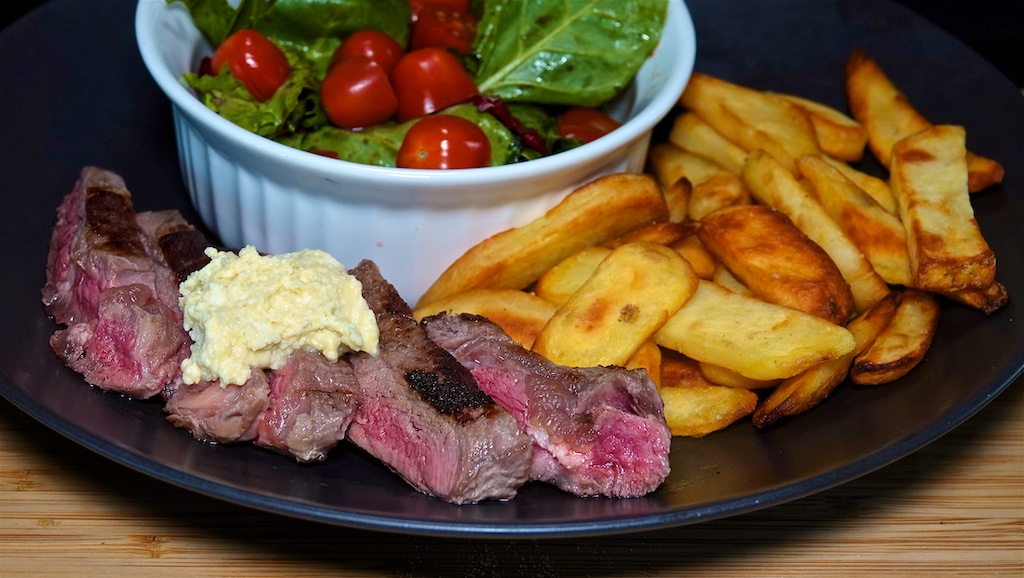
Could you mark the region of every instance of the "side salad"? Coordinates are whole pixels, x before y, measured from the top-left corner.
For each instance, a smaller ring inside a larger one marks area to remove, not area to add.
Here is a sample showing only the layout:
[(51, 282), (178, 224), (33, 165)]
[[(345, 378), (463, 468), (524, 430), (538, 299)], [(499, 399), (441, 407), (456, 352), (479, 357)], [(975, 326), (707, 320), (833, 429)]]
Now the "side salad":
[(615, 129), (620, 124), (603, 109), (626, 88), (659, 41), (666, 18), (667, 0), (166, 0), (185, 4), (196, 25), (216, 50), (182, 80), (211, 109), (249, 131), (305, 151), (363, 164), (418, 168), (465, 168), (521, 162), (579, 146)]

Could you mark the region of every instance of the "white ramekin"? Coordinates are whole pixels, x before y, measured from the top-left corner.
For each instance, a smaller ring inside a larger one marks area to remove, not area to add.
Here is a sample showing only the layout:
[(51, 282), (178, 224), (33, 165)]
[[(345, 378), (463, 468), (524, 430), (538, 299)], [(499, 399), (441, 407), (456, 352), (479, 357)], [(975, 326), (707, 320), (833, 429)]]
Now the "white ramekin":
[(524, 223), (542, 214), (577, 186), (603, 174), (642, 171), (652, 128), (674, 107), (692, 71), (696, 48), (693, 22), (682, 0), (670, 0), (665, 31), (658, 46), (616, 108), (624, 124), (607, 136), (573, 150), (519, 164), (476, 169), (441, 171), (384, 168), (341, 161), (293, 149), (247, 131), (209, 110), (179, 80), (213, 50), (192, 23), (184, 4), (155, 0), (139, 0), (135, 22), (138, 45), (145, 65), (171, 102), (182, 174), (191, 199), (203, 220), (226, 247), (252, 245), (262, 252), (283, 253), (311, 247), (328, 251), (349, 268), (362, 259), (372, 259), (408, 302), (413, 303), (447, 266), (468, 248), (492, 234)]

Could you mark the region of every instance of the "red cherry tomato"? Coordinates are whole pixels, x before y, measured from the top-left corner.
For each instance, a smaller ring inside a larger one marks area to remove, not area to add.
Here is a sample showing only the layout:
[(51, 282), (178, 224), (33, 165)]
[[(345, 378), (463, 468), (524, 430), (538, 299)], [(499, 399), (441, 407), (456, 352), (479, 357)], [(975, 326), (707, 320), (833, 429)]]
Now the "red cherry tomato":
[(621, 124), (617, 121), (598, 109), (587, 107), (571, 107), (559, 116), (558, 133), (565, 138), (576, 138), (585, 143), (591, 142), (618, 128)]
[(467, 54), (471, 47), (476, 33), (477, 21), (468, 10), (456, 10), (431, 5), (423, 6), (417, 10), (415, 18), (411, 26), (409, 46), (410, 50), (414, 50), (427, 47), (438, 47), (450, 49), (461, 55)]
[(479, 94), (479, 90), (471, 77), (456, 57), (449, 51), (441, 48), (431, 47), (409, 52), (399, 60), (392, 74), (392, 81), (398, 101), (398, 120), (403, 122), (426, 115), (469, 99)]
[(233, 76), (245, 85), (255, 98), (263, 102), (272, 97), (279, 87), (285, 83), (290, 73), (290, 66), (284, 53), (261, 33), (250, 29), (244, 29), (236, 32), (224, 40), (214, 53), (211, 60), (212, 71), (216, 74), (226, 65)]
[(321, 101), (329, 120), (337, 126), (348, 129), (364, 127), (379, 123), (391, 117), (397, 110), (398, 102), (387, 75), (381, 67), (365, 56), (354, 55), (341, 58), (328, 72), (321, 85)]
[(374, 30), (360, 30), (347, 37), (332, 56), (328, 68), (333, 67), (343, 56), (359, 55), (364, 56), (375, 62), (390, 76), (396, 63), (405, 52), (404, 48), (395, 40), (385, 33)]
[(401, 168), (432, 169), (452, 169), (486, 167), (490, 164), (491, 150), (490, 143), (484, 131), (471, 121), (455, 116), (444, 114), (424, 117), (411, 126), (404, 139), (397, 155), (397, 166)]

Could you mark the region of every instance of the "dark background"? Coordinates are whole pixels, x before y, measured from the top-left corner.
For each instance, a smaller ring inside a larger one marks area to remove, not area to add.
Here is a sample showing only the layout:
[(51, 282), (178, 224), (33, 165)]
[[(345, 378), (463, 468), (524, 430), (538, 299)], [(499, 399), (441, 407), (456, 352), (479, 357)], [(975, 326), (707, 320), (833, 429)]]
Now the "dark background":
[[(999, 69), (1018, 86), (1024, 88), (1024, 2), (1015, 0), (892, 0), (909, 8), (950, 33), (972, 48)], [(10, 0), (3, 5), (5, 9), (0, 17), (0, 25), (6, 26), (41, 3), (42, 0)], [(780, 2), (784, 0), (763, 0), (767, 2)], [(131, 3), (135, 0), (117, 0)]]

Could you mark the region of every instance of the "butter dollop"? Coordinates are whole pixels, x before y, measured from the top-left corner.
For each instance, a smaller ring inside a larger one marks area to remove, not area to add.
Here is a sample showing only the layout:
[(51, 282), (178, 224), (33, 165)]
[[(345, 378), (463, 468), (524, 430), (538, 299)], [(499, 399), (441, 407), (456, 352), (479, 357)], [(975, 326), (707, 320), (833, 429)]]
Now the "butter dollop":
[(188, 384), (219, 379), (222, 386), (246, 383), (253, 367), (280, 369), (294, 351), (305, 348), (320, 352), (332, 362), (347, 351), (361, 351), (376, 355), (379, 342), (379, 331), (374, 315), (362, 295), (361, 283), (348, 273), (340, 262), (324, 251), (308, 249), (286, 254), (262, 256), (250, 245), (236, 253), (207, 248), (206, 253), (212, 260), (181, 283), (179, 301), (184, 317), (184, 328), (192, 338), (191, 355), (181, 363), (183, 381)]

